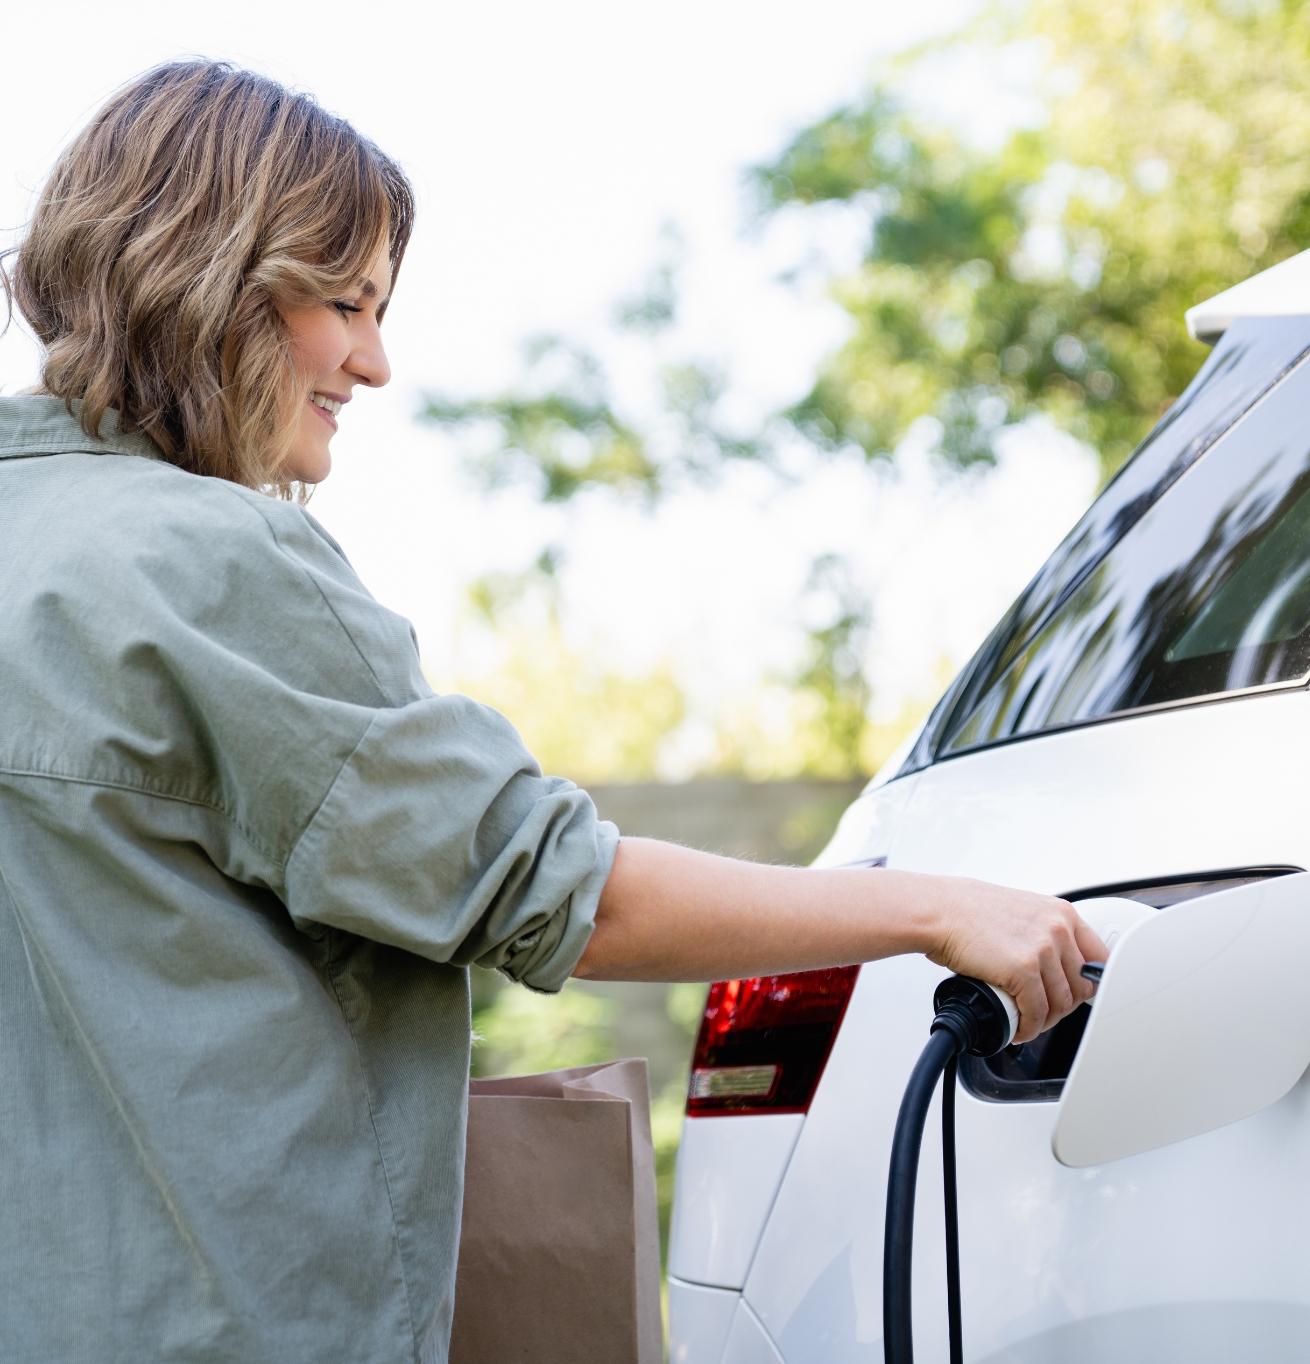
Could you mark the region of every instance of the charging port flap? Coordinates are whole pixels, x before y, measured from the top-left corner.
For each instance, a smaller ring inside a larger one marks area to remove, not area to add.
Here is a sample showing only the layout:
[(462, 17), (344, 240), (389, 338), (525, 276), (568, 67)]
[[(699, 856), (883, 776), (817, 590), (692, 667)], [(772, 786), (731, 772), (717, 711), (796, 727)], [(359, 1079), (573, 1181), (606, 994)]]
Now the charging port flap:
[(1193, 898), (1154, 913), (1125, 932), (1110, 957), (1058, 1107), (1052, 1141), (1055, 1158), (1069, 1167), (1093, 1166), (1165, 1146), (1249, 1117), (1286, 1095), (1310, 1064), (1310, 997), (1305, 966), (1310, 959), (1310, 873), (1296, 873)]

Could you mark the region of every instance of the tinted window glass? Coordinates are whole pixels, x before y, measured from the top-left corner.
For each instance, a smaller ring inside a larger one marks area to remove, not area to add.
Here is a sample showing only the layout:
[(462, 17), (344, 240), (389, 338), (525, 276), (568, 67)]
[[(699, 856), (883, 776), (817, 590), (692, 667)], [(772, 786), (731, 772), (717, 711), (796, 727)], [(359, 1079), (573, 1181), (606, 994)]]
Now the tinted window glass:
[(1022, 618), (1000, 649), (998, 661), (1003, 667), (1039, 626), (1072, 592), (1090, 570), (1166, 490), (1211, 447), (1236, 420), (1305, 356), (1310, 344), (1310, 318), (1247, 320), (1232, 327), (1186, 390), (1089, 509), (1022, 596)]
[(1172, 664), (1209, 657), (1234, 656), (1250, 650), (1289, 642), (1302, 635), (1310, 618), (1310, 561), (1305, 548), (1310, 545), (1310, 492), (1303, 492), (1287, 507), (1233, 573), (1193, 614), (1164, 652), (1165, 663)]
[(1166, 495), (1152, 502), (1019, 647), (1000, 648), (991, 682), (960, 698), (939, 740), (938, 755), (1151, 706), (1255, 687), (1300, 684), (1310, 676), (1310, 424), (1305, 421), (1310, 364), (1301, 364), (1207, 454), (1171, 482)]
[(937, 705), (898, 775), (918, 770), (932, 762), (955, 715), (968, 715), (1018, 652), (1088, 576), (1116, 542), (1175, 481), (1218, 440), (1228, 428), (1305, 355), (1310, 345), (1310, 318), (1251, 319), (1231, 326), (1190, 385), (1039, 571)]

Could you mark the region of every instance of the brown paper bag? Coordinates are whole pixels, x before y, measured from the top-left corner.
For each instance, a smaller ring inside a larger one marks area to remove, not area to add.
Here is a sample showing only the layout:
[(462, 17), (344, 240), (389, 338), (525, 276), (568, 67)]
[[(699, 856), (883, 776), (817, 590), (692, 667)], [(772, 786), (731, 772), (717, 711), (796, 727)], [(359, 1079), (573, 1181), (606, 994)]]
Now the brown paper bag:
[(643, 1058), (533, 1075), (471, 1080), (465, 1187), (450, 1364), (661, 1364), (663, 1352), (659, 1291), (659, 1244), (646, 1063)]

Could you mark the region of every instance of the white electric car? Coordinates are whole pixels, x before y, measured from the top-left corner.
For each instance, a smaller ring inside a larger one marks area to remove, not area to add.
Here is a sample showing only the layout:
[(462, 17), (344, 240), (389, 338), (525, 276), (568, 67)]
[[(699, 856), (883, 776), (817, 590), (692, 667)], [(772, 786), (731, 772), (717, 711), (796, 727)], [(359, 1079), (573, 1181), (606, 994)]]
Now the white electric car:
[[(1192, 384), (1042, 567), (906, 748), (849, 808), (819, 865), (865, 863), (974, 877), (1079, 899), (1113, 894), (1160, 908), (1310, 868), (1310, 251), (1189, 311), (1188, 327), (1215, 348)], [(956, 1106), (965, 1359), (972, 1364), (1277, 1364), (1310, 1359), (1310, 1078), (1243, 1122), (1097, 1167), (1069, 1169), (1052, 1156), (1053, 1119), (1086, 1023), (1086, 1007), (1031, 1044), (961, 1064)], [(679, 1161), (669, 1271), (671, 1364), (882, 1364), (882, 1237), (890, 1140), (905, 1084), (926, 1039), (940, 969), (918, 957), (712, 986), (696, 1052)], [(914, 1326), (920, 1364), (947, 1359), (940, 1137), (931, 1119), (924, 1138), (915, 1233)], [(1174, 1039), (1168, 1065), (1205, 1078), (1209, 1057)]]

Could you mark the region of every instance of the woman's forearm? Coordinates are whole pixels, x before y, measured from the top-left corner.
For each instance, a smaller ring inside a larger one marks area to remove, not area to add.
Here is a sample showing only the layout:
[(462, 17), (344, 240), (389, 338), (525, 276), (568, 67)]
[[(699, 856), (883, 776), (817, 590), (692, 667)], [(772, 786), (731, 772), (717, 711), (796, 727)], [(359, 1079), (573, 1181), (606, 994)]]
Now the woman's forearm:
[(884, 869), (771, 867), (722, 857), (653, 840), (624, 837), (600, 900), (593, 935), (574, 973), (582, 978), (620, 980), (710, 980), (808, 969), (866, 961), (902, 953), (921, 952), (940, 964), (999, 984), (1017, 999), (1021, 1016), (1019, 1041), (1032, 1036), (1090, 996), (1091, 988), (1078, 974), (1084, 960), (1105, 956), (1102, 943), (1064, 900), (967, 879)]
[(908, 873), (846, 868), (820, 870), (761, 865), (647, 839), (623, 837), (600, 902), (594, 933), (575, 974), (599, 979), (703, 981), (851, 963), (899, 953), (930, 950), (934, 940), (931, 906), (910, 892)]

